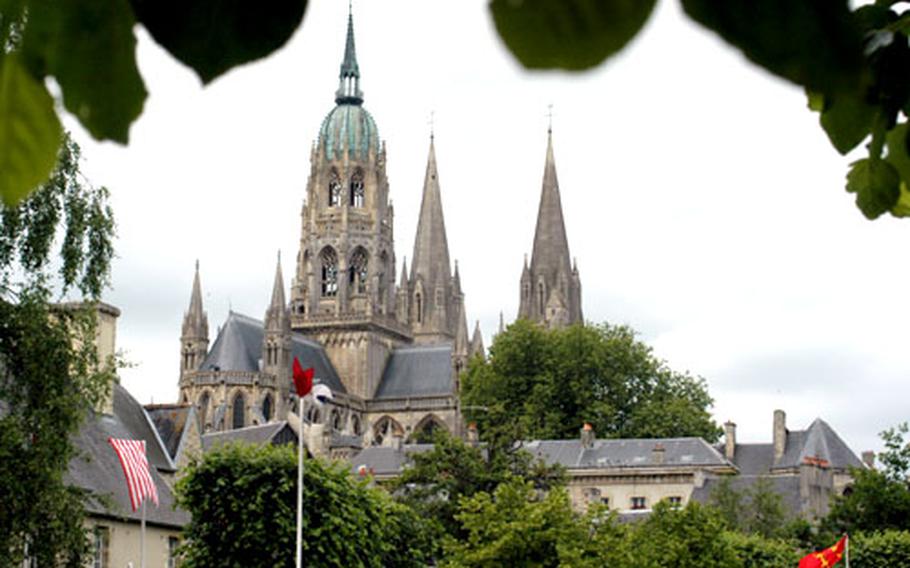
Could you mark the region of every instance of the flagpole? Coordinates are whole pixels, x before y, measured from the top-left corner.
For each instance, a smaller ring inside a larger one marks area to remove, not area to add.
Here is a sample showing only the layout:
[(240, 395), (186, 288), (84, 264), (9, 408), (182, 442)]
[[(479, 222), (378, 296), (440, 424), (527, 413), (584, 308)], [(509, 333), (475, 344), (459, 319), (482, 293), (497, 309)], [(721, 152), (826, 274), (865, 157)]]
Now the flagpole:
[(298, 443), (298, 467), (297, 500), (296, 552), (296, 568), (303, 568), (302, 561), (302, 516), (304, 457), (303, 426), (303, 397), (298, 396), (298, 418), (299, 422)]
[(145, 568), (145, 543), (146, 521), (146, 500), (143, 498), (141, 506), (141, 519), (140, 542), (140, 568)]
[(849, 546), (850, 539), (849, 534), (846, 534), (845, 545), (846, 559), (845, 568), (849, 568), (849, 552), (850, 544)]

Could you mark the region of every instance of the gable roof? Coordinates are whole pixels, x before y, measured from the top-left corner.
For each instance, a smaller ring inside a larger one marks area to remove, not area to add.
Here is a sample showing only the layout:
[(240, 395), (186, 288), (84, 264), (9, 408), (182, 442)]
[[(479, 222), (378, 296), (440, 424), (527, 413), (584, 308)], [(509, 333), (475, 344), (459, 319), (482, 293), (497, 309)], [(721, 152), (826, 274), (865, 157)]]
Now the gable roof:
[[(262, 354), (263, 322), (235, 312), (230, 312), (227, 319), (200, 368), (203, 371), (213, 370), (251, 372), (260, 372), (260, 361)], [(299, 359), (305, 367), (314, 366), (317, 381), (324, 383), (335, 392), (346, 393), (345, 388), (322, 346), (297, 333), (291, 332), (291, 354)]]
[(194, 413), (192, 405), (186, 404), (156, 404), (145, 406), (146, 411), (156, 429), (171, 460), (176, 460), (177, 455), (188, 421)]
[(238, 442), (253, 444), (261, 444), (270, 443), (279, 436), (284, 437), (289, 431), (296, 439), (296, 434), (289, 426), (287, 421), (282, 421), (219, 432), (206, 433), (202, 437), (203, 452), (223, 445)]
[[(702, 439), (688, 438), (643, 439), (595, 439), (591, 448), (585, 448), (579, 440), (537, 440), (524, 443), (522, 447), (531, 453), (537, 459), (541, 459), (549, 465), (560, 465), (568, 469), (587, 469), (648, 467), (701, 466), (728, 466), (732, 465), (721, 454)], [(654, 448), (659, 445), (663, 447), (663, 458), (659, 463), (653, 460)]]
[(92, 414), (88, 416), (73, 440), (80, 454), (71, 460), (65, 477), (68, 484), (87, 490), (101, 499), (90, 499), (85, 509), (90, 513), (140, 522), (140, 511), (132, 512), (122, 467), (114, 450), (108, 442), (109, 437), (145, 440), (151, 474), (159, 496), (160, 506), (147, 505), (146, 518), (148, 523), (180, 528), (190, 520), (187, 512), (175, 508), (174, 495), (162, 475), (174, 472), (174, 466), (144, 409), (121, 385), (115, 383), (114, 388), (114, 415)]
[(441, 395), (452, 395), (455, 391), (452, 363), (452, 344), (442, 344), (410, 347), (397, 349), (392, 352), (375, 395), (375, 399)]

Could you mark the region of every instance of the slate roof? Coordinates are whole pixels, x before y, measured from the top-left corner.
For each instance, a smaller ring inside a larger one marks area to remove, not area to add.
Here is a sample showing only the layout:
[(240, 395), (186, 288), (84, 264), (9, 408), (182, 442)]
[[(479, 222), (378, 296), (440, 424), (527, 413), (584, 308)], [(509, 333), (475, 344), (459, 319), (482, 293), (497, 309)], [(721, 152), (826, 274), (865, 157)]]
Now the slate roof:
[(386, 366), (381, 382), (376, 392), (375, 399), (441, 395), (451, 395), (455, 390), (452, 363), (452, 344), (417, 346), (397, 349), (393, 351)]
[[(596, 469), (612, 467), (633, 467), (714, 466), (727, 466), (731, 465), (717, 450), (700, 438), (686, 438), (646, 439), (598, 439), (594, 441), (591, 448), (584, 448), (580, 440), (537, 440), (524, 443), (523, 448), (530, 452), (535, 458), (543, 459), (548, 465), (560, 465), (569, 469)], [(662, 463), (656, 463), (653, 458), (653, 450), (659, 444), (665, 449)]]
[(351, 459), (351, 471), (356, 474), (361, 465), (371, 469), (375, 475), (398, 475), (409, 461), (411, 455), (432, 450), (434, 444), (403, 444), (400, 450), (386, 446), (372, 446), (365, 448)]
[(744, 475), (753, 475), (768, 474), (774, 469), (787, 469), (797, 467), (805, 462), (807, 458), (824, 460), (834, 469), (846, 469), (850, 467), (864, 467), (862, 462), (831, 427), (823, 419), (817, 419), (805, 430), (787, 432), (785, 451), (780, 461), (774, 465), (774, 451), (773, 444), (737, 444), (734, 453), (734, 462)]
[(70, 462), (66, 478), (67, 483), (87, 490), (104, 500), (90, 500), (86, 508), (91, 513), (129, 519), (138, 522), (140, 518), (140, 511), (132, 512), (123, 471), (115, 452), (108, 442), (109, 437), (145, 440), (148, 457), (161, 506), (147, 505), (146, 519), (148, 523), (174, 527), (181, 527), (189, 521), (189, 515), (181, 510), (175, 510), (173, 494), (161, 476), (174, 471), (174, 465), (166, 453), (159, 437), (144, 409), (121, 385), (114, 385), (114, 415), (91, 414), (73, 438), (80, 454)]
[(204, 434), (202, 438), (203, 451), (207, 451), (221, 445), (239, 442), (254, 444), (263, 444), (270, 443), (280, 433), (287, 428), (290, 429), (286, 421), (280, 421), (221, 432), (215, 432)]
[[(263, 330), (263, 322), (235, 312), (230, 312), (200, 369), (204, 371), (209, 370), (260, 372), (259, 362), (262, 354)], [(292, 356), (296, 356), (305, 367), (314, 366), (316, 380), (326, 384), (335, 392), (346, 393), (345, 388), (321, 345), (296, 333), (291, 333), (291, 346)]]
[[(769, 488), (781, 497), (789, 515), (797, 514), (805, 508), (801, 496), (800, 477), (795, 475), (738, 475), (728, 477), (731, 489), (743, 495), (752, 488), (759, 479), (765, 479), (770, 483)], [(701, 487), (694, 488), (690, 499), (702, 503), (709, 503), (712, 492), (721, 482), (721, 478), (708, 478)]]
[(170, 458), (175, 461), (187, 423), (192, 413), (192, 405), (186, 404), (159, 404), (155, 405), (146, 405), (145, 409), (156, 429)]

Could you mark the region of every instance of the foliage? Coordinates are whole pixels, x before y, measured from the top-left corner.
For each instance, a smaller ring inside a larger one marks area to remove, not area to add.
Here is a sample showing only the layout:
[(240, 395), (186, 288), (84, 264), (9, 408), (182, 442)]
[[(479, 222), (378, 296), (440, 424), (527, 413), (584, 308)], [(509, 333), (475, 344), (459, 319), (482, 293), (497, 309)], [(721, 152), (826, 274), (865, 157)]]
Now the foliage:
[(910, 530), (910, 481), (907, 476), (910, 471), (910, 446), (903, 441), (909, 427), (905, 423), (881, 433), (886, 449), (878, 455), (883, 467), (879, 470), (855, 468), (851, 471), (853, 483), (844, 495), (835, 497), (828, 515), (822, 522), (823, 533), (827, 536), (860, 531)]
[(88, 550), (83, 524), (83, 502), (88, 496), (64, 483), (64, 473), (70, 460), (78, 458), (71, 437), (78, 429), (89, 408), (93, 407), (108, 388), (113, 377), (113, 367), (99, 364), (94, 346), (95, 322), (93, 310), (62, 310), (49, 308), (44, 290), (29, 288), (20, 292), (16, 303), (0, 299), (0, 504), (0, 566), (19, 565), (26, 545), (31, 556), (42, 566), (82, 566)]
[(55, 242), (59, 239), (59, 277), (62, 293), (75, 286), (85, 296), (97, 299), (108, 282), (113, 251), (114, 222), (106, 188), (95, 188), (83, 179), (79, 170), (80, 152), (78, 145), (66, 134), (57, 159), (57, 164), (50, 178), (26, 199), (15, 206), (0, 206), (0, 288), (10, 288), (14, 278), (21, 278), (24, 286), (48, 287), (48, 270), (57, 258), (52, 255)]
[(450, 541), (448, 554), (443, 566), (460, 567), (527, 566), (570, 566), (576, 563), (580, 555), (579, 543), (586, 541), (588, 537), (582, 524), (577, 521), (565, 489), (555, 489), (542, 495), (529, 482), (513, 477), (499, 485), (493, 494), (482, 492), (462, 501), (457, 519), (465, 529), (466, 538), (460, 541)]
[(887, 530), (882, 532), (864, 533), (857, 533), (850, 538), (850, 560), (852, 568), (877, 568), (887, 566), (910, 566), (910, 531)]
[(645, 568), (671, 567), (676, 568), (696, 568), (727, 567), (737, 565), (735, 550), (729, 542), (718, 537), (724, 528), (724, 521), (716, 511), (693, 502), (681, 509), (674, 508), (669, 503), (662, 502), (655, 505), (652, 514), (635, 528), (631, 536), (630, 546), (635, 552), (635, 566)]
[(0, 193), (0, 199), (8, 205), (15, 204), (50, 175), (63, 136), (53, 99), (46, 86), (46, 79), (52, 77), (60, 87), (62, 103), (96, 139), (127, 143), (130, 126), (142, 112), (147, 93), (136, 64), (136, 39), (133, 31), (137, 23), (145, 27), (156, 41), (180, 61), (190, 66), (206, 84), (235, 66), (264, 57), (283, 45), (301, 22), (308, 0), (268, 0), (251, 10), (246, 2), (238, 0), (211, 2), (207, 0), (160, 1), (142, 0), (73, 0), (61, 3), (48, 0), (0, 0)]
[(712, 490), (708, 502), (709, 506), (719, 514), (729, 529), (748, 535), (756, 535), (766, 538), (787, 537), (793, 528), (788, 523), (791, 512), (787, 509), (780, 494), (774, 490), (772, 482), (766, 478), (759, 478), (743, 491), (739, 491), (732, 486), (732, 478), (723, 476)]
[(745, 534), (733, 531), (724, 531), (720, 536), (732, 549), (741, 566), (749, 568), (775, 568), (795, 566), (799, 563), (800, 555), (794, 546), (785, 540), (766, 538), (756, 534)]
[(488, 360), (473, 360), (462, 380), (462, 401), (466, 416), (477, 422), (482, 439), (502, 445), (521, 439), (573, 439), (584, 422), (590, 422), (599, 436), (628, 438), (699, 436), (711, 442), (718, 439), (720, 431), (707, 410), (712, 403), (703, 380), (673, 371), (654, 356), (650, 348), (636, 339), (634, 331), (625, 326), (572, 326), (564, 329), (548, 330), (525, 320), (519, 320), (494, 339)]
[(511, 452), (508, 457), (493, 457), (497, 450), (487, 447), (482, 450), (440, 430), (434, 438), (434, 448), (429, 451), (411, 454), (412, 465), (405, 469), (399, 477), (390, 483), (390, 489), (402, 503), (406, 504), (432, 523), (438, 544), (445, 535), (460, 538), (464, 537), (465, 533), (456, 517), (461, 501), (482, 492), (491, 493), (504, 481), (514, 477), (532, 482), (536, 488), (548, 488), (562, 485), (561, 471), (533, 463), (528, 452)]
[[(178, 503), (192, 514), (192, 520), (185, 530), (185, 567), (245, 566), (254, 567), (294, 566), (297, 460), (293, 447), (238, 445), (219, 448), (192, 462), (177, 486)], [(344, 464), (328, 464), (318, 459), (306, 461), (304, 489), (303, 554), (306, 566), (423, 566), (426, 560), (420, 546), (426, 542), (422, 520), (403, 506), (393, 502), (387, 494), (355, 481)]]
[[(869, 220), (888, 212), (897, 217), (910, 216), (910, 151), (907, 138), (910, 107), (910, 45), (910, 10), (896, 8), (901, 2), (882, 0), (851, 10), (846, 0), (819, 2), (776, 0), (757, 2), (746, 0), (680, 0), (687, 16), (713, 31), (755, 63), (782, 78), (804, 87), (809, 94), (810, 108), (820, 113), (820, 123), (838, 153), (846, 154), (868, 139), (868, 157), (852, 163), (847, 179), (846, 190), (856, 194), (856, 205)], [(537, 0), (522, 2), (491, 0), (490, 10), (500, 35), (513, 54), (528, 68), (556, 68), (572, 70), (591, 68), (621, 50), (642, 28), (653, 10), (655, 1)]]

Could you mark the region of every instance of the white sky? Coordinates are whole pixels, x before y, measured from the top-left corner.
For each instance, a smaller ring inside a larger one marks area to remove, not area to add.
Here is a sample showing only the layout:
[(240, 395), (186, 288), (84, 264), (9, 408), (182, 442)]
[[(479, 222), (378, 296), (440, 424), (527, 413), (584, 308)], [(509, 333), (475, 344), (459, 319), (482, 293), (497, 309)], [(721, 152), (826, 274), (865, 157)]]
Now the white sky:
[[(437, 153), (451, 256), (459, 260), (470, 325), (479, 318), (488, 346), (502, 309), (508, 322), (516, 316), (522, 258), (531, 248), (546, 147), (547, 104), (554, 104), (554, 144), (570, 247), (582, 274), (584, 315), (591, 322), (629, 323), (673, 368), (704, 376), (715, 399), (715, 418), (738, 422), (741, 441), (770, 441), (773, 408), (784, 408), (791, 428), (804, 429), (816, 416), (826, 419), (856, 451), (880, 447), (877, 433), (907, 418), (910, 265), (905, 261), (908, 225), (890, 218), (867, 223), (843, 188), (848, 159), (837, 155), (806, 106), (802, 90), (770, 76), (684, 17), (676, 1), (662, 1), (643, 32), (621, 55), (585, 74), (529, 73), (519, 66), (498, 40), (484, 0), (359, 0), (353, 8), (364, 99), (388, 147), (388, 172), (396, 215), (396, 260), (411, 256), (428, 145), (430, 111), (434, 111)], [(331, 110), (343, 48), (347, 2), (312, 2), (303, 25), (286, 47), (268, 59), (233, 71), (207, 88), (138, 29), (140, 68), (150, 93), (144, 113), (132, 128), (129, 148), (95, 143), (71, 118), (67, 122), (85, 151), (84, 172), (93, 183), (111, 188), (119, 235), (112, 290), (106, 299), (122, 309), (118, 345), (135, 366), (122, 372), (123, 382), (142, 402), (177, 400), (180, 325), (189, 300), (195, 258), (200, 260), (205, 304), (213, 339), (229, 308), (261, 319), (269, 298), (277, 250), (282, 250), (284, 275), (293, 275), (311, 146), (323, 117)]]

